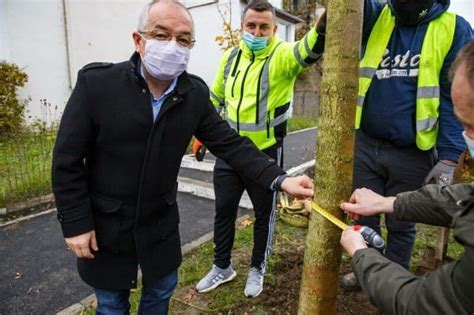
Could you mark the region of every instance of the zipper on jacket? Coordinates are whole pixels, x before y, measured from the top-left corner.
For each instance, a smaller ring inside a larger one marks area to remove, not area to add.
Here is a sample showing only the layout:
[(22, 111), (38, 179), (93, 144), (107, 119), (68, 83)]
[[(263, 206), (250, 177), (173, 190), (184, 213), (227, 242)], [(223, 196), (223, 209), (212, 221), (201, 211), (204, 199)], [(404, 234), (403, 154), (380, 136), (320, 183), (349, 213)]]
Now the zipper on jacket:
[(240, 98), (237, 108), (237, 131), (239, 134), (240, 130), (240, 109), (243, 98), (244, 88), (246, 77), (250, 68), (253, 64), (255, 60), (255, 56), (253, 52), (252, 53), (251, 62), (247, 68), (244, 74), (241, 85)]
[(232, 85), (231, 92), (231, 96), (234, 97), (234, 88), (237, 80), (240, 73), (240, 70), (239, 70), (236, 75)]
[(259, 74), (258, 79), (257, 85), (256, 102), (256, 120), (255, 122), (258, 126), (259, 120), (259, 104), (260, 92), (261, 78), (265, 67), (268, 60), (268, 55), (265, 59), (265, 62), (264, 62)]
[(266, 123), (267, 133), (267, 139), (271, 138), (270, 137), (270, 112), (267, 111)]
[(235, 64), (234, 63), (234, 67), (231, 75), (233, 77), (235, 77), (236, 73), (236, 71), (237, 71), (241, 56), (242, 52), (243, 51), (239, 49)]

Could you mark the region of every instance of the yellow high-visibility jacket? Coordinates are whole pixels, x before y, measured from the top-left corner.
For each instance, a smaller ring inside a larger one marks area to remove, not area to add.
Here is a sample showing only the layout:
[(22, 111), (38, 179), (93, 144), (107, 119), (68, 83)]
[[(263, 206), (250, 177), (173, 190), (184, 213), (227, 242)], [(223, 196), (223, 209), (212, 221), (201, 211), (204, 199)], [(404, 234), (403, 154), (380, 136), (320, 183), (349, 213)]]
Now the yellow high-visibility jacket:
[(282, 40), (276, 34), (266, 48), (260, 51), (252, 52), (243, 41), (236, 47), (227, 51), (221, 59), (214, 82), (211, 89), (211, 100), (218, 110), (223, 109), (224, 117), (228, 122), (240, 135), (248, 137), (258, 148), (262, 150), (281, 142), (286, 133), (286, 125), (289, 107), (292, 100), (295, 81), (297, 76), (303, 69), (317, 60), (322, 52), (324, 41), (318, 41), (318, 34), (313, 27), (301, 40), (295, 43), (289, 43)]

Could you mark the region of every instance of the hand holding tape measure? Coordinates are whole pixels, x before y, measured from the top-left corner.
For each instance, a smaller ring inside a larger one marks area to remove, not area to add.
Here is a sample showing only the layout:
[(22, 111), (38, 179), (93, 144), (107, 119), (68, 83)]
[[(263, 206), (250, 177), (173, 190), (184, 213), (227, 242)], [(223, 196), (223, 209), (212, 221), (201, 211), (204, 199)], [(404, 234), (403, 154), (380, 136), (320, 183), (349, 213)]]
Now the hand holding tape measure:
[[(352, 228), (356, 231), (360, 232), (368, 246), (376, 249), (382, 253), (385, 248), (385, 243), (382, 237), (376, 232), (371, 228), (367, 226), (356, 225)], [(312, 210), (321, 215), (332, 223), (338, 227), (343, 230), (347, 229), (350, 226), (345, 223), (330, 213), (326, 210), (322, 208), (313, 201), (312, 200), (311, 205)]]

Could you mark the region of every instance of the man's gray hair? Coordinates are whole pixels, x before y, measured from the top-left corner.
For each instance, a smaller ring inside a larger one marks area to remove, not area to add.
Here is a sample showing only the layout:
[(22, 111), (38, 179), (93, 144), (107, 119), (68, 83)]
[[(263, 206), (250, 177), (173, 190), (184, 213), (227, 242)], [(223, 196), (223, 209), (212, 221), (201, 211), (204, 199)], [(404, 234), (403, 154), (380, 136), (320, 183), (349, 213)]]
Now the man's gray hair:
[(149, 20), (149, 12), (152, 6), (157, 3), (162, 2), (164, 2), (171, 3), (183, 8), (189, 15), (192, 23), (192, 31), (194, 36), (194, 22), (191, 14), (184, 4), (180, 2), (177, 0), (152, 0), (152, 1), (144, 6), (139, 16), (137, 28), (138, 33), (139, 32), (143, 32), (148, 24)]

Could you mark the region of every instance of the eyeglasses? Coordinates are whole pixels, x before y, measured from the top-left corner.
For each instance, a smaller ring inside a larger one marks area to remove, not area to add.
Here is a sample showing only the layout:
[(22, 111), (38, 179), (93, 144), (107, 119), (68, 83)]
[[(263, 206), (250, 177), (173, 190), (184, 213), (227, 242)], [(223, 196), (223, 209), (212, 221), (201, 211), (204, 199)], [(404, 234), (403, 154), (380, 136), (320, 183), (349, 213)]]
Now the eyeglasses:
[(139, 33), (148, 35), (151, 39), (154, 39), (160, 41), (170, 41), (174, 38), (177, 43), (181, 46), (189, 49), (193, 47), (196, 41), (191, 34), (176, 34), (163, 30), (152, 30), (150, 31), (142, 31)]

